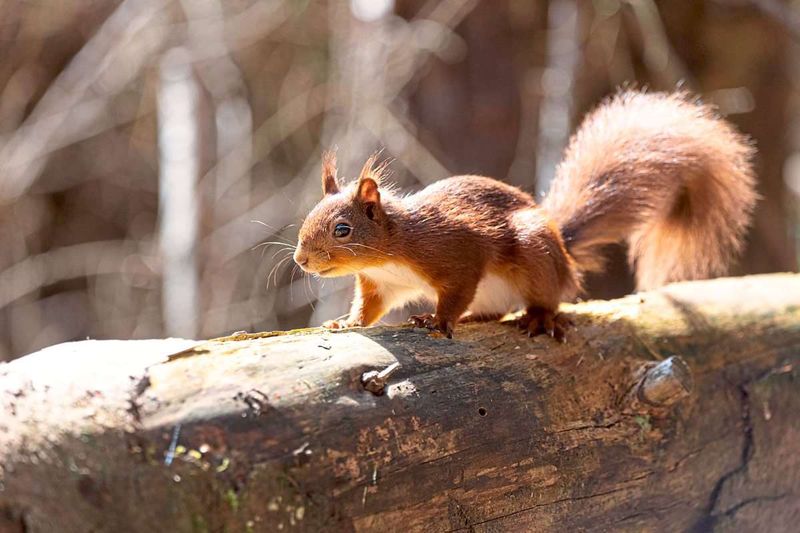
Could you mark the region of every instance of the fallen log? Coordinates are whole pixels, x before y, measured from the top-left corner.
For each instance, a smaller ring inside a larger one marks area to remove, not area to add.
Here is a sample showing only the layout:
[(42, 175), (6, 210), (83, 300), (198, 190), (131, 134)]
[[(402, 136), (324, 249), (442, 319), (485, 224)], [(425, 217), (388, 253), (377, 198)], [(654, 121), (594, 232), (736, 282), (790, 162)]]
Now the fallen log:
[(613, 301), (593, 301), (566, 307), (576, 322), (565, 345), (544, 337), (528, 339), (507, 323), (461, 325), (452, 341), (409, 327), (385, 327), (328, 332), (317, 329), (233, 336), (210, 341), (86, 341), (55, 346), (0, 367), (0, 531), (483, 531), (528, 530), (789, 531), (800, 520), (800, 391), (797, 381), (800, 358), (800, 275), (772, 275), (679, 284)]

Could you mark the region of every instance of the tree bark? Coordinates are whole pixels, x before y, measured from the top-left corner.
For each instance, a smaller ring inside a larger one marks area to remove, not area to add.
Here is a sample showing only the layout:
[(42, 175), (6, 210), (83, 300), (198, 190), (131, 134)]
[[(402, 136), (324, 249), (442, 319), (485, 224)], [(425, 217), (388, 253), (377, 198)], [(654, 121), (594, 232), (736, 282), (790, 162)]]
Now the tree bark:
[(526, 338), (510, 324), (460, 324), (452, 341), (404, 326), (326, 332), (316, 329), (234, 336), (210, 341), (89, 341), (58, 345), (0, 367), (0, 400), (4, 414), (0, 424), (0, 531), (519, 531), (523, 530), (738, 531), (789, 531), (800, 519), (799, 391), (796, 383), (800, 361), (800, 275), (772, 275), (679, 284), (614, 301), (595, 301), (565, 307), (576, 323), (564, 345), (546, 337)]

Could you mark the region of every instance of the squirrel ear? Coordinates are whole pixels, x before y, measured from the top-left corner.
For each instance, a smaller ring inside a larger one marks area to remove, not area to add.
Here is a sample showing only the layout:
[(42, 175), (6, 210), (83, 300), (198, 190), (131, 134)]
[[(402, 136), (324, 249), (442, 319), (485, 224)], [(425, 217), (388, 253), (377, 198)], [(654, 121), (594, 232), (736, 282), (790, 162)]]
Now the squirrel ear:
[(358, 179), (355, 198), (365, 205), (368, 218), (374, 220), (381, 213), (380, 200), (379, 182), (385, 174), (388, 162), (384, 162), (376, 167), (376, 162), (378, 155), (377, 153), (371, 156), (363, 166)]
[(378, 205), (380, 201), (380, 194), (377, 180), (380, 179), (386, 166), (382, 165), (376, 168), (375, 165), (378, 154), (376, 153), (369, 157), (362, 168), (358, 178), (358, 182), (356, 196), (359, 200), (365, 203), (372, 203)]
[(336, 154), (331, 151), (327, 151), (323, 154), (322, 165), (322, 184), (323, 194), (326, 195), (335, 194), (339, 192), (339, 187), (337, 179)]
[(356, 196), (362, 203), (379, 205), (380, 201), (380, 194), (377, 182), (373, 179), (369, 177), (361, 177), (358, 182)]

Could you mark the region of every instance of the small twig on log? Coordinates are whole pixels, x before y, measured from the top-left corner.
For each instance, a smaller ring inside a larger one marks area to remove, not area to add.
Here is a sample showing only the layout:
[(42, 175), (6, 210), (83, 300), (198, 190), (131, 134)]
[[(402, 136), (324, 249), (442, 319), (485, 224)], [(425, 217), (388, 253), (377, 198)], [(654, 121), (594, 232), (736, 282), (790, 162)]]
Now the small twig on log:
[(381, 371), (369, 371), (362, 374), (361, 379), (361, 383), (367, 391), (371, 392), (377, 396), (383, 395), (388, 378), (400, 367), (399, 362), (396, 362)]
[(183, 424), (179, 423), (174, 427), (171, 441), (167, 452), (165, 458), (164, 463), (166, 466), (170, 466), (174, 459), (178, 441), (182, 425)]
[(304, 465), (310, 461), (313, 452), (310, 448), (310, 444), (307, 440), (297, 449), (293, 450), (292, 454), (295, 460), (295, 465), (300, 466)]

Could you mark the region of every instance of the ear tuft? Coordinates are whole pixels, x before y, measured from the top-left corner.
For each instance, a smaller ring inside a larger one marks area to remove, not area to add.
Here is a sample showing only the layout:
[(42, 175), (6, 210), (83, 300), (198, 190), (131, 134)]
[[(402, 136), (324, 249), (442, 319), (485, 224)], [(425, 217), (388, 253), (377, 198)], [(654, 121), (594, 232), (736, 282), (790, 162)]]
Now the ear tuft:
[(369, 157), (361, 169), (358, 179), (359, 182), (366, 178), (372, 178), (377, 184), (381, 184), (382, 180), (388, 175), (388, 166), (391, 161), (387, 159), (376, 165), (380, 152), (376, 152)]
[(380, 205), (380, 195), (379, 188), (381, 181), (386, 175), (389, 162), (388, 160), (376, 165), (377, 159), (380, 153), (375, 153), (367, 159), (359, 175), (356, 190), (356, 198), (364, 204), (372, 204), (368, 210), (368, 214), (373, 213)]
[(337, 164), (335, 151), (327, 151), (323, 153), (322, 162), (322, 187), (324, 195), (336, 194), (340, 191), (337, 179)]

